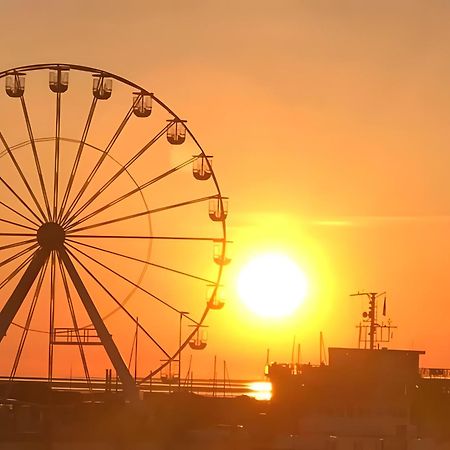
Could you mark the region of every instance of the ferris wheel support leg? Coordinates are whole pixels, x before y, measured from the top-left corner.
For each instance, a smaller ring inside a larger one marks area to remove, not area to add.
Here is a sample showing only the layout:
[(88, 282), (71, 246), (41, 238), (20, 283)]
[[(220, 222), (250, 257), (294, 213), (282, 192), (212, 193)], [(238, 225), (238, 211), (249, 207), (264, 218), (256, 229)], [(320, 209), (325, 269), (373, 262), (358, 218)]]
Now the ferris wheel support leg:
[(50, 250), (41, 248), (35, 252), (35, 254), (10, 297), (0, 312), (0, 343), (6, 334), (8, 329), (21, 306), (25, 298), (32, 286), (35, 280), (50, 254)]
[(122, 383), (124, 392), (128, 399), (134, 401), (139, 399), (139, 391), (134, 380), (121, 356), (119, 351), (103, 321), (79, 275), (65, 249), (63, 247), (57, 250), (78, 293), (89, 316), (109, 357)]

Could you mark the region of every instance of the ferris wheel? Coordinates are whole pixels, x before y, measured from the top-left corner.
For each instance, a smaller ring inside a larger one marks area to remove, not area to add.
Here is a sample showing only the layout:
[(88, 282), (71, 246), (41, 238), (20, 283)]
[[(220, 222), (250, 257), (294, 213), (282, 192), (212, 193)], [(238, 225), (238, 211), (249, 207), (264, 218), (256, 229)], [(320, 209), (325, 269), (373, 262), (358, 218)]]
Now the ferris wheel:
[(139, 339), (141, 381), (150, 378), (175, 361), (180, 362), (183, 348), (202, 349), (207, 345), (202, 333), (208, 311), (221, 309), (224, 304), (221, 282), (223, 267), (229, 262), (226, 251), (226, 221), (229, 201), (221, 193), (212, 164), (212, 156), (205, 153), (183, 119), (151, 92), (124, 78), (95, 68), (66, 64), (43, 64), (15, 68), (0, 73), (5, 82), (5, 92), (0, 101), (0, 341), (2, 356), (0, 372), (13, 378), (28, 371), (53, 379), (56, 373), (79, 368), (89, 382), (93, 373), (113, 365), (127, 397), (135, 397), (138, 389), (130, 368), (132, 347), (137, 352)]

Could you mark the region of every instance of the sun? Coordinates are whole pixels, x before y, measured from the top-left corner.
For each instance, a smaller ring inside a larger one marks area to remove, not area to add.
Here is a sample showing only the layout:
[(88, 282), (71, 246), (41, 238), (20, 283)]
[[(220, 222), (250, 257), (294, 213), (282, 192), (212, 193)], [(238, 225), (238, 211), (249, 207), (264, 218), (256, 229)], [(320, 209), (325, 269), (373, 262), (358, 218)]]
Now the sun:
[(255, 257), (243, 267), (238, 276), (237, 285), (239, 296), (248, 308), (257, 315), (268, 318), (277, 318), (291, 315), (302, 303), (307, 293), (307, 279), (304, 273), (295, 262), (286, 255), (281, 253), (265, 253)]

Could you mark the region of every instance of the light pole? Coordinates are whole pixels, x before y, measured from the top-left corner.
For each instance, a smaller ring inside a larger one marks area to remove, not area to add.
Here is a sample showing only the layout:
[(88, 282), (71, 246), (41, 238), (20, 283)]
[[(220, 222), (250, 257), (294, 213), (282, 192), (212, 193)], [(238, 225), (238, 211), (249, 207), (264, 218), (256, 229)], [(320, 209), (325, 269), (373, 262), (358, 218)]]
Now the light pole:
[(178, 372), (178, 387), (180, 391), (181, 385), (181, 356), (182, 352), (181, 348), (182, 336), (182, 320), (183, 316), (185, 316), (189, 314), (189, 312), (185, 311), (180, 311), (179, 314), (180, 314), (179, 327), (179, 340), (178, 344), (179, 352), (179, 358), (178, 363), (179, 361)]

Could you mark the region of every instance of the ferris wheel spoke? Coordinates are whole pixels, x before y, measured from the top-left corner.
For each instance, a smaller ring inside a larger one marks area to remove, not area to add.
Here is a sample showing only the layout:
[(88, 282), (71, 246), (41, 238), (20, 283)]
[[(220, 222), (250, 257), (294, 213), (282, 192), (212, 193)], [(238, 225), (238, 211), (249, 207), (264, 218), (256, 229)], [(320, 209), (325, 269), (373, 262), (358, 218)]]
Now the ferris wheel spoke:
[(1, 205), (7, 209), (14, 213), (25, 220), (29, 222), (37, 227), (39, 227), (39, 224), (33, 221), (24, 215), (14, 209), (5, 203), (1, 201), (0, 200), (0, 205)]
[(54, 169), (53, 204), (53, 211), (52, 220), (56, 222), (57, 216), (58, 201), (59, 189), (59, 171), (60, 149), (60, 139), (61, 117), (61, 92), (57, 92), (56, 97), (56, 104), (55, 127), (55, 152)]
[(124, 165), (99, 189), (70, 217), (69, 221), (72, 222), (77, 217), (97, 198), (123, 173), (137, 160), (153, 145), (166, 133), (170, 125), (166, 125), (163, 129), (158, 132), (155, 136)]
[[(112, 224), (133, 219), (148, 215), (154, 214), (172, 209), (178, 208), (206, 201), (217, 197), (215, 196), (211, 196), (203, 197), (179, 203), (165, 206), (125, 216), (94, 224), (79, 228), (72, 229), (69, 233), (73, 233), (83, 231), (90, 229)], [(71, 227), (67, 227), (68, 233)]]
[[(79, 260), (73, 252), (67, 249), (68, 254), (70, 254), (77, 262), (91, 277), (110, 297), (117, 305), (135, 324), (164, 354), (168, 359), (170, 356), (152, 335), (137, 321), (121, 303), (101, 281)], [(83, 252), (70, 245), (73, 249), (83, 254)], [(102, 265), (98, 260), (92, 259), (95, 263)], [(155, 298), (152, 294), (148, 294), (150, 295)], [(88, 255), (86, 256), (90, 259)], [(103, 267), (107, 268), (106, 266)]]
[(209, 241), (213, 242), (222, 241), (222, 238), (212, 237), (199, 237), (177, 236), (159, 236), (147, 235), (143, 236), (131, 235), (75, 235), (69, 234), (66, 238), (72, 238), (80, 239), (84, 238), (101, 239), (132, 239), (161, 240), (200, 241)]
[(17, 226), (18, 227), (24, 228), (32, 231), (36, 231), (35, 229), (25, 225), (17, 223), (18, 222), (11, 221), (4, 219), (0, 219), (0, 222), (6, 223)]
[(29, 237), (36, 236), (36, 234), (34, 233), (13, 233), (3, 232), (5, 233), (0, 233), (0, 236), (13, 237)]
[(22, 250), (16, 254), (0, 262), (0, 267), (1, 267), (17, 259), (31, 251), (36, 249), (39, 245), (40, 244), (35, 243), (35, 244), (27, 248)]
[(70, 224), (70, 227), (75, 227), (117, 204), (123, 201), (133, 195), (140, 192), (144, 189), (153, 184), (174, 173), (188, 165), (192, 163), (196, 158), (196, 156), (186, 161), (173, 168), (137, 187), (126, 193), (91, 213), (75, 222)]
[(0, 251), (9, 249), (20, 246), (37, 241), (34, 239), (28, 239), (30, 240), (26, 240), (9, 244), (1, 246), (0, 247)]
[(65, 209), (67, 205), (68, 200), (79, 165), (80, 161), (87, 138), (90, 128), (92, 120), (98, 100), (94, 95), (93, 98), (86, 122), (80, 142), (78, 148), (77, 152), (72, 168), (63, 198), (61, 205), (59, 214), (58, 219), (59, 221), (63, 217)]
[(40, 205), (31, 187), (22, 170), (15, 157), (2, 133), (0, 131), (0, 139), (16, 169), (26, 188), (33, 200), (40, 213), (41, 213), (43, 218), (45, 218), (45, 214)]
[[(146, 294), (152, 298), (176, 313), (181, 314), (182, 312), (151, 292), (112, 269), (95, 258), (94, 258), (83, 251), (77, 248), (73, 245), (68, 243), (69, 246), (88, 259), (92, 261), (115, 275), (119, 278), (125, 281)], [(195, 323), (197, 323), (196, 321), (188, 316), (186, 316), (187, 319)], [(78, 259), (77, 257), (77, 261), (81, 264)], [(75, 257), (71, 251), (70, 253)], [(83, 266), (86, 270), (85, 266)]]
[(30, 207), (16, 192), (0, 175), (0, 180), (3, 184), (17, 199), (42, 225), (43, 221), (42, 218), (37, 215)]
[(42, 286), (48, 264), (48, 260), (41, 270), (33, 297), (27, 317), (26, 321), (24, 326), (21, 326), (22, 330), (21, 338), (10, 375), (10, 380), (14, 379), (26, 341), (28, 334), (30, 330), (32, 320)]
[(133, 113), (133, 104), (127, 113), (116, 131), (94, 167), (80, 189), (75, 198), (67, 210), (63, 217), (63, 224), (65, 224), (67, 220), (70, 216), (97, 172), (103, 163), (103, 162), (108, 155), (110, 151), (125, 127)]
[(78, 242), (72, 239), (67, 239), (69, 242), (89, 248), (120, 257), (138, 262), (154, 267), (158, 268), (185, 276), (191, 278), (211, 284), (215, 283), (214, 281), (182, 271), (178, 270), (165, 266), (161, 265), (120, 253), (116, 252), (96, 246)]
[(62, 280), (71, 317), (77, 341), (81, 359), (84, 371), (86, 380), (88, 384), (89, 390), (91, 390), (91, 381), (87, 362), (84, 350), (82, 343), (78, 325), (71, 295), (67, 278), (62, 260), (58, 253), (58, 262)]
[[(50, 206), (45, 184), (42, 170), (38, 154), (34, 137), (29, 116), (26, 105), (25, 99), (23, 95), (20, 97), (24, 116), (31, 146), (34, 157), (36, 168), (38, 175), (43, 196), (47, 212), (47, 217), (43, 214), (44, 218), (49, 219), (51, 216)], [(41, 211), (40, 205), (39, 210)]]

